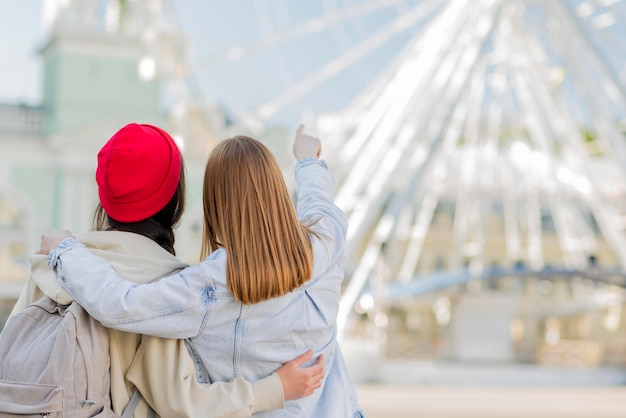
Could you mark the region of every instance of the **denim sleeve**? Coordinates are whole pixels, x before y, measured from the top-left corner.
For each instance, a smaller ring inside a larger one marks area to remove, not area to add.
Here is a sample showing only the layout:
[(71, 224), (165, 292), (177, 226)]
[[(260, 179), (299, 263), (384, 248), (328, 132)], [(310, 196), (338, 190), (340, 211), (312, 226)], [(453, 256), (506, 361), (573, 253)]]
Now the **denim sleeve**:
[[(328, 170), (324, 161), (311, 157), (298, 161), (295, 168), (295, 175), (297, 186), (297, 210), (299, 218), (306, 223), (314, 223), (312, 228), (319, 236), (327, 250), (328, 262), (336, 262), (342, 254), (346, 238), (348, 224), (346, 214), (334, 204), (334, 179)], [(317, 264), (321, 255), (316, 254)]]
[(181, 273), (167, 277), (155, 282), (139, 285), (122, 279), (106, 261), (96, 255), (76, 240), (72, 238), (63, 241), (49, 255), (48, 264), (56, 272), (57, 280), (90, 315), (107, 327), (128, 332), (139, 333), (168, 338), (189, 338), (197, 336), (204, 320), (208, 313), (213, 292), (201, 269), (195, 266), (185, 269)]

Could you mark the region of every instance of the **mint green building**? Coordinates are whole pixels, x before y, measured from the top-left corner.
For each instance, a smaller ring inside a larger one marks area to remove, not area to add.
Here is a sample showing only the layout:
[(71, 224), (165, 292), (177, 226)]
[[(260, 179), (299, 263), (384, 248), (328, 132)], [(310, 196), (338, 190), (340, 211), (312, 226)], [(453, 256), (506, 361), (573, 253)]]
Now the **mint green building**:
[[(41, 233), (50, 227), (71, 229), (77, 235), (90, 229), (93, 213), (98, 201), (95, 174), (98, 150), (120, 127), (131, 122), (151, 123), (164, 127), (176, 138), (184, 153), (187, 169), (189, 202), (186, 220), (179, 230), (180, 254), (191, 262), (197, 260), (201, 227), (200, 193), (202, 170), (208, 151), (216, 139), (205, 112), (198, 110), (181, 88), (183, 82), (174, 77), (185, 63), (184, 35), (174, 29), (163, 26), (157, 27), (156, 40), (146, 43), (144, 28), (151, 26), (147, 6), (138, 1), (121, 8), (126, 2), (108, 2), (108, 9), (100, 11), (94, 1), (74, 1), (56, 10), (47, 10), (52, 13), (48, 39), (40, 50), (43, 67), (43, 98), (40, 106), (27, 106), (19, 104), (0, 104), (0, 141), (2, 148), (0, 155), (0, 297), (10, 300), (17, 297), (28, 272), (30, 255), (38, 249)], [(164, 103), (162, 91), (173, 86), (178, 89), (167, 107)], [(176, 116), (168, 110), (178, 105)]]

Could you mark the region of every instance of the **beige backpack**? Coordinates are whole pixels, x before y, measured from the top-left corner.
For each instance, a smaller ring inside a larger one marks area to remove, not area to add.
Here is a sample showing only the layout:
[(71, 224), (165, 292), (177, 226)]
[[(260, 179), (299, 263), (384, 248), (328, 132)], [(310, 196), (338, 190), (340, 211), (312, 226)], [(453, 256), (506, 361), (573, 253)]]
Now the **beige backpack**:
[(0, 417), (93, 417), (119, 417), (111, 409), (109, 368), (110, 364), (108, 331), (100, 323), (93, 319), (75, 302), (68, 305), (59, 305), (51, 299), (44, 297), (10, 317), (0, 337)]

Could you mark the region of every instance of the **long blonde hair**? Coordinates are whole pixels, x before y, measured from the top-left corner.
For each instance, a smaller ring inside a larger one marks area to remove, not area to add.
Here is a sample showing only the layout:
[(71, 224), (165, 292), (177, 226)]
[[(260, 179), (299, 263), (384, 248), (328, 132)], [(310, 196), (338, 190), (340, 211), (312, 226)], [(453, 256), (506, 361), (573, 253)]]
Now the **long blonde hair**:
[(219, 143), (213, 150), (206, 165), (203, 192), (204, 220), (202, 250), (202, 259), (217, 248), (224, 247), (227, 255), (227, 283), (235, 298), (245, 304), (253, 304), (288, 293), (308, 281), (312, 273), (312, 252), (309, 227), (299, 221), (280, 169), (272, 153), (260, 141), (244, 136), (235, 136)]

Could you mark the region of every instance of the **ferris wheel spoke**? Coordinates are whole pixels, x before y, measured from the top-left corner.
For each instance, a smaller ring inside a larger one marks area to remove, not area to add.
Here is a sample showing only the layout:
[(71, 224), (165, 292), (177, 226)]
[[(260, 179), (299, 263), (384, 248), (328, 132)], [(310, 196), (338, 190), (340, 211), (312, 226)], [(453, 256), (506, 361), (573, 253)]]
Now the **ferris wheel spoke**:
[[(580, 268), (586, 267), (587, 257), (590, 248), (594, 248), (595, 244), (592, 231), (580, 213), (571, 208), (571, 203), (566, 207), (558, 196), (550, 196), (548, 201), (552, 211), (555, 224), (566, 264)], [(563, 124), (556, 124), (555, 120), (547, 121), (543, 115), (538, 109), (548, 109), (550, 114), (555, 118), (559, 118), (560, 113), (552, 98), (545, 94), (549, 91), (547, 80), (539, 75), (538, 70), (541, 66), (540, 61), (527, 62), (518, 72), (528, 76), (524, 83), (517, 86), (520, 92), (529, 91), (531, 85), (538, 88), (533, 89), (535, 96), (532, 104), (530, 97), (521, 97), (526, 106), (533, 109), (525, 109), (529, 116), (528, 129), (532, 125), (535, 129), (532, 135), (544, 140), (549, 136), (550, 126), (565, 126), (569, 132), (564, 135), (570, 138), (570, 144), (573, 138), (580, 137), (571, 122), (563, 120)], [(552, 172), (550, 178), (557, 179), (558, 173), (554, 170), (564, 169), (557, 160), (551, 159)], [(592, 190), (580, 194), (584, 199), (601, 200)], [(529, 47), (532, 40), (527, 40), (526, 47), (537, 53), (538, 49)], [(526, 56), (532, 59), (534, 54), (526, 50)], [(553, 141), (558, 132), (554, 131), (552, 135)], [(584, 173), (584, 167), (576, 167), (580, 170)], [(563, 188), (555, 188), (563, 193)], [(516, 49), (516, 53), (525, 53)], [(524, 78), (518, 78), (519, 82)], [(540, 107), (534, 103), (540, 103)], [(594, 196), (590, 197), (593, 192)]]
[[(441, 147), (445, 133), (445, 127), (450, 125), (452, 113), (457, 106), (467, 85), (467, 80), (472, 67), (478, 56), (483, 44), (492, 30), (499, 8), (494, 2), (486, 1), (481, 3), (479, 10), (481, 18), (476, 27), (474, 43), (471, 48), (464, 48), (462, 57), (457, 68), (457, 77), (438, 102), (438, 110), (429, 121), (428, 127), (424, 134), (425, 140), (430, 142), (426, 161), (418, 155), (413, 155), (405, 167), (405, 173), (408, 177), (407, 183), (402, 189), (402, 193), (394, 194), (391, 198), (378, 222), (373, 225), (364, 222), (356, 226), (357, 233), (362, 239), (365, 232), (373, 226), (374, 231), (373, 236), (361, 258), (355, 252), (356, 248), (352, 245), (346, 247), (346, 258), (352, 260), (356, 257), (364, 263), (363, 267), (357, 262), (359, 269), (351, 279), (344, 295), (341, 300), (338, 322), (342, 324), (346, 323), (347, 317), (363, 287), (371, 274), (374, 265), (371, 259), (377, 260), (380, 256), (381, 245), (392, 237), (396, 229), (400, 211), (422, 190), (418, 188), (426, 174), (432, 169), (432, 165), (439, 159)], [(380, 209), (369, 207), (367, 212), (372, 213)], [(361, 242), (353, 235), (349, 242)], [(365, 257), (370, 257), (369, 261), (365, 262)]]
[[(290, 40), (320, 32), (330, 26), (335, 25), (365, 15), (380, 11), (404, 0), (370, 0), (325, 16), (318, 17), (281, 32), (271, 34), (259, 40), (231, 48), (225, 51), (199, 60), (197, 66), (198, 69), (213, 66), (228, 61), (235, 61), (243, 58), (253, 52), (259, 50), (273, 47)], [(270, 23), (266, 23), (267, 28)]]
[[(371, 173), (368, 160), (363, 158), (355, 160), (357, 155), (361, 155), (364, 149), (375, 158), (380, 158), (382, 148), (392, 142), (396, 131), (415, 112), (420, 113), (422, 108), (426, 111), (438, 92), (433, 89), (433, 80), (440, 80), (434, 76), (441, 73), (446, 79), (453, 70), (454, 64), (460, 57), (461, 51), (447, 52), (449, 47), (459, 35), (463, 23), (470, 27), (472, 22), (478, 20), (477, 12), (470, 14), (468, 20), (461, 20), (465, 10), (463, 3), (457, 2), (449, 7), (430, 27), (418, 43), (414, 44), (410, 50), (412, 54), (394, 76), (389, 79), (385, 89), (379, 96), (373, 97), (368, 111), (354, 133), (346, 141), (340, 156), (343, 165), (351, 169), (337, 194), (337, 202), (344, 205), (353, 200), (353, 196), (358, 195), (361, 187), (367, 181), (362, 174)], [(438, 60), (427, 68), (419, 63), (430, 60)], [(339, 178), (343, 177), (343, 173), (339, 173)]]
[[(475, 35), (475, 39), (470, 47), (460, 49), (452, 52), (450, 57), (446, 57), (448, 65), (435, 65), (436, 72), (427, 78), (432, 81), (426, 84), (426, 90), (412, 96), (423, 106), (433, 103), (437, 103), (436, 110), (429, 119), (424, 117), (423, 121), (428, 121), (426, 126), (420, 129), (423, 143), (428, 150), (424, 153), (402, 153), (402, 159), (395, 169), (392, 178), (402, 175), (397, 170), (412, 170), (427, 162), (434, 157), (433, 150), (438, 149), (439, 144), (433, 144), (444, 121), (456, 102), (458, 101), (467, 77), (473, 63), (479, 53), (481, 44), (487, 36), (493, 19), (493, 9), (491, 13), (483, 4), (483, 9), (474, 10), (473, 15), (479, 17), (484, 24), (478, 26), (483, 30)], [(351, 231), (356, 235), (362, 234), (369, 228), (368, 224), (373, 220), (372, 216), (378, 209), (369, 205), (365, 215), (349, 219), (354, 226)], [(352, 188), (344, 184), (337, 194), (337, 200), (346, 191), (350, 193), (359, 193)], [(406, 109), (398, 109), (398, 112), (388, 112), (389, 116), (396, 118), (400, 115), (406, 114)], [(448, 79), (452, 80), (446, 89), (442, 93), (441, 88), (446, 85)], [(395, 128), (391, 127), (391, 131), (387, 131), (387, 136), (393, 133)], [(472, 20), (468, 19), (467, 26), (472, 26)], [(408, 101), (404, 106), (413, 108)], [(376, 141), (383, 138), (373, 135)], [(451, 74), (454, 70), (456, 76), (452, 79)], [(360, 179), (354, 179), (361, 184)], [(459, 65), (454, 65), (458, 61)]]
[(354, 49), (324, 65), (322, 68), (300, 82), (275, 99), (259, 106), (257, 113), (261, 119), (266, 119), (274, 115), (285, 106), (307, 93), (320, 84), (327, 80), (331, 77), (344, 70), (372, 51), (382, 46), (398, 33), (403, 31), (410, 27), (425, 16), (425, 8), (420, 7), (416, 7), (412, 13), (399, 17), (364, 41), (357, 45)]
[[(414, 37), (417, 41), (409, 42), (396, 54), (391, 62), (383, 69), (379, 75), (362, 90), (349, 104), (346, 108), (334, 114), (329, 118), (337, 121), (331, 125), (336, 126), (348, 133), (353, 131), (360, 127), (364, 121), (371, 121), (373, 116), (371, 112), (372, 108), (378, 106), (381, 102), (381, 97), (384, 95), (388, 85), (394, 83), (395, 76), (400, 72), (400, 68), (413, 61), (416, 54), (425, 47), (424, 43), (419, 41), (423, 33), (429, 26), (421, 24), (418, 28), (414, 28)], [(345, 144), (337, 153), (341, 153), (348, 149), (354, 149), (353, 145)], [(352, 135), (348, 134), (344, 135), (352, 139)]]
[[(594, 202), (589, 207), (600, 225), (603, 234), (616, 251), (619, 257), (625, 255), (621, 252), (626, 248), (626, 242), (623, 236), (618, 233), (620, 229), (616, 223), (617, 215), (608, 213), (609, 204), (596, 203), (605, 201), (603, 197), (597, 192), (599, 185), (595, 184), (598, 180), (598, 176), (587, 172), (587, 167), (580, 163), (587, 156), (582, 148), (583, 138), (575, 126), (575, 121), (568, 118), (562, 107), (557, 104), (547, 96), (548, 87), (543, 79), (544, 87), (535, 89), (535, 92), (544, 94), (543, 103), (553, 106), (546, 106), (549, 114), (563, 122), (555, 124), (553, 120), (551, 125), (564, 130), (554, 132), (567, 142), (566, 150), (574, 154), (573, 168), (577, 173), (581, 173), (584, 179), (591, 184), (582, 195), (587, 204)], [(577, 259), (569, 261), (580, 268), (586, 267), (586, 255), (598, 246), (593, 232), (580, 212), (568, 205), (557, 209), (563, 212), (555, 218), (558, 222), (558, 227), (565, 239), (562, 245), (564, 251), (575, 251)], [(534, 78), (531, 82), (537, 87), (542, 80), (541, 76), (537, 76), (538, 66), (536, 62), (530, 64), (526, 70)], [(579, 232), (575, 234), (568, 230), (573, 227)], [(568, 218), (567, 222), (563, 221), (564, 217)]]
[(567, 35), (569, 40), (575, 39), (580, 42), (580, 45), (584, 45), (585, 54), (589, 57), (591, 62), (603, 78), (603, 83), (605, 86), (606, 92), (617, 105), (621, 107), (624, 112), (626, 112), (626, 89), (618, 80), (612, 67), (607, 63), (605, 59), (591, 43), (579, 21), (569, 8), (563, 3), (565, 0), (552, 1), (546, 4), (554, 14), (562, 23), (562, 27)]
[[(405, 283), (411, 281), (414, 277), (427, 233), (431, 225), (436, 208), (443, 191), (441, 184), (448, 174), (450, 162), (447, 158), (451, 153), (467, 118), (469, 104), (473, 97), (461, 94), (458, 102), (451, 110), (450, 118), (444, 132), (440, 151), (437, 156), (430, 157), (437, 160), (432, 163), (430, 170), (426, 170), (423, 175), (424, 179), (420, 183), (426, 185), (416, 194), (414, 203), (416, 215), (414, 222), (410, 227), (409, 242), (399, 261), (400, 265), (398, 271), (397, 280)], [(414, 206), (410, 204), (405, 206), (410, 208)]]
[[(484, 99), (486, 76), (485, 78), (486, 64), (485, 60), (481, 59), (474, 67), (465, 100), (465, 105), (463, 129), (456, 138), (463, 137), (463, 146), (457, 151), (458, 185), (456, 189), (454, 217), (452, 225), (452, 236), (453, 244), (449, 258), (449, 265), (452, 270), (461, 269), (461, 250), (470, 230), (470, 221), (475, 206), (472, 201), (473, 187), (471, 187), (477, 179), (475, 175), (477, 171), (477, 157), (481, 115), (480, 110)], [(448, 149), (447, 154), (453, 154), (453, 150)]]
[[(574, 29), (573, 24), (568, 25), (563, 24), (560, 31), (550, 30), (545, 34), (563, 53), (563, 58), (576, 81), (575, 85), (580, 94), (589, 105), (589, 110), (592, 117), (591, 122), (599, 135), (598, 140), (607, 144), (613, 154), (621, 163), (622, 168), (626, 170), (626, 148), (623, 143), (622, 135), (611, 118), (613, 106), (617, 106), (622, 112), (626, 113), (625, 98), (621, 93), (612, 77), (605, 72), (607, 67), (598, 62), (597, 53), (590, 53), (588, 63), (593, 64), (597, 71), (592, 73), (589, 67), (585, 66), (578, 58), (581, 52), (579, 47), (574, 51), (571, 46), (573, 39), (578, 41), (577, 45), (586, 46), (585, 52), (589, 47), (581, 34)], [(598, 73), (601, 77), (600, 81), (604, 88), (601, 95), (597, 87), (597, 77)], [(562, 19), (567, 17), (559, 14), (557, 9), (552, 16)], [(555, 6), (557, 2), (549, 2), (550, 7)]]
[[(415, 202), (416, 206), (417, 216), (413, 225), (410, 230), (409, 243), (401, 258), (401, 262), (397, 276), (398, 281), (406, 283), (412, 280), (415, 274), (426, 236), (431, 225), (440, 196), (438, 192), (432, 187), (428, 187), (423, 198), (419, 201)], [(440, 179), (434, 179), (434, 183), (440, 181)]]
[[(626, 42), (624, 42), (624, 34), (622, 26), (619, 22), (626, 22), (626, 8), (624, 8), (625, 1), (607, 0), (596, 0), (592, 2), (587, 1), (579, 5), (575, 10), (581, 21), (580, 28), (589, 36), (590, 40), (594, 45), (594, 49), (598, 50), (606, 65), (610, 66), (616, 82), (626, 86), (626, 74), (624, 58), (626, 55)], [(616, 63), (611, 61), (620, 60)]]
[(555, 187), (556, 177), (553, 169), (557, 164), (557, 158), (554, 154), (553, 140), (541, 112), (541, 108), (536, 97), (531, 93), (534, 91), (527, 75), (529, 59), (513, 59), (513, 57), (527, 57), (523, 50), (527, 46), (521, 26), (519, 17), (508, 17), (506, 21), (512, 23), (511, 27), (502, 42), (509, 47), (508, 52), (510, 56), (508, 61), (512, 62), (511, 75), (512, 87), (521, 107), (522, 112), (525, 116), (522, 120), (522, 127), (527, 131), (532, 142), (530, 150), (534, 148), (538, 150), (541, 164), (537, 175), (541, 175), (544, 187), (534, 184), (530, 187), (525, 188), (524, 205), (526, 216), (528, 251), (527, 255), (531, 268), (540, 269), (544, 266), (541, 221), (541, 206), (540, 189)]

